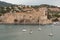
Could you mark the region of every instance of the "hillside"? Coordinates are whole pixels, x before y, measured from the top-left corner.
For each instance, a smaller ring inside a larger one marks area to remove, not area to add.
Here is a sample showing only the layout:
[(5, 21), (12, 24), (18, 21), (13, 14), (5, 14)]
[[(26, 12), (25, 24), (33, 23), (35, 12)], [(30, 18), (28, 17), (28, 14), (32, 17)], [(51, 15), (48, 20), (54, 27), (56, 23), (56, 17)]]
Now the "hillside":
[(13, 4), (1, 1), (0, 2), (0, 6), (4, 7), (5, 6), (9, 6), (13, 5)]
[(15, 24), (13, 23), (20, 24), (50, 24), (54, 22), (60, 21), (60, 7), (49, 5), (44, 4), (42, 5), (38, 5), (32, 6), (26, 5), (28, 6), (24, 5), (17, 5), (13, 6), (5, 7), (0, 8), (0, 23), (4, 23), (13, 24), (11, 23)]

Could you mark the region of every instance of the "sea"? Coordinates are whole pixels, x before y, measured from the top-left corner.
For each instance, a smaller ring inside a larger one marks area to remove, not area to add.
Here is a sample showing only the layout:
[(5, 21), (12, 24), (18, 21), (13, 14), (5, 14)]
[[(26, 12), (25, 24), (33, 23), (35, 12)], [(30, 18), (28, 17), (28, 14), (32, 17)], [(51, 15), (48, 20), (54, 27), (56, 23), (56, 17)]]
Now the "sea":
[[(60, 40), (60, 23), (59, 24), (50, 24), (50, 25), (11, 25), (11, 24), (8, 24), (8, 25), (7, 24), (2, 24), (0, 25), (0, 40)], [(39, 28), (41, 28), (39, 29)], [(23, 29), (25, 29), (23, 30)], [(25, 30), (25, 31), (24, 30)]]

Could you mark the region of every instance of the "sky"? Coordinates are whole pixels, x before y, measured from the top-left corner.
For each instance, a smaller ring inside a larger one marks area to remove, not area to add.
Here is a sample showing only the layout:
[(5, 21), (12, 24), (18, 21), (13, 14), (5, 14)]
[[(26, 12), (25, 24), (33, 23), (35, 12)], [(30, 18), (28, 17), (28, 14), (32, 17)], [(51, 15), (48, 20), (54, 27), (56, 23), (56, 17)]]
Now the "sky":
[(2, 1), (14, 4), (18, 4), (29, 5), (37, 5), (46, 4), (58, 6), (60, 7), (60, 0), (0, 0)]

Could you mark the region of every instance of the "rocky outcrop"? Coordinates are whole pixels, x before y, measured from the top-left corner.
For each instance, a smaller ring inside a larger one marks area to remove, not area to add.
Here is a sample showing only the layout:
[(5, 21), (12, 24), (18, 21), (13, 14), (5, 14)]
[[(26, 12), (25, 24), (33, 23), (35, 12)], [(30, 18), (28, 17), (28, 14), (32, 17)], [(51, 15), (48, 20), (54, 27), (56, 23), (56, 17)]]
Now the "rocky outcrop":
[[(8, 8), (7, 7), (5, 7), (6, 10), (4, 11), (5, 13), (4, 13), (0, 16), (0, 23), (8, 23), (8, 24), (12, 24), (13, 23), (13, 24), (50, 24), (56, 21), (60, 21), (60, 8), (57, 7), (55, 7), (54, 6), (52, 7), (52, 6), (49, 7), (49, 6), (46, 6), (46, 7), (45, 6), (44, 7), (37, 6), (35, 7), (35, 6), (34, 7), (31, 7), (31, 6), (15, 6), (15, 7), (13, 6), (13, 7), (8, 7)], [(7, 12), (7, 9), (10, 10)], [(6, 8), (7, 8), (7, 9)], [(9, 8), (10, 8), (10, 9)]]
[[(28, 12), (21, 12), (11, 13), (6, 13), (2, 16), (0, 18), (2, 21), (2, 23), (12, 23), (25, 24), (49, 24), (53, 22), (47, 18), (47, 8), (45, 7), (43, 8), (39, 8), (38, 10), (40, 11), (37, 11), (34, 9), (33, 8), (29, 9), (26, 8), (26, 9), (23, 10), (26, 11)], [(27, 11), (27, 10), (28, 10), (29, 11)], [(30, 12), (30, 10), (31, 10), (31, 11)]]

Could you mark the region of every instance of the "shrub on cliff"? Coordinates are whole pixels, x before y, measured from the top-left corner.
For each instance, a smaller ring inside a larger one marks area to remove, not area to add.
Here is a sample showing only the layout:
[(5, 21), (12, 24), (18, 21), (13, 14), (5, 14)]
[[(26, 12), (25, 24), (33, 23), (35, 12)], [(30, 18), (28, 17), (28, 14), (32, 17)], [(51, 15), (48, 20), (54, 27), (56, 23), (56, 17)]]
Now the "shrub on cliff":
[(5, 11), (9, 12), (12, 10), (8, 7), (6, 8), (7, 10)]
[(44, 7), (51, 8), (56, 8), (57, 6), (50, 5), (46, 4), (42, 4), (41, 6), (40, 4), (40, 7)]
[(0, 13), (4, 14), (5, 12), (6, 14), (6, 10), (4, 10), (4, 7), (0, 7)]
[(38, 6), (31, 6), (32, 8), (36, 9), (40, 7), (41, 6), (36, 5)]
[(55, 17), (59, 18), (57, 17), (60, 17), (59, 13), (60, 15), (60, 12), (54, 11), (52, 11), (48, 9), (48, 16), (47, 14), (49, 20), (50, 19)]

